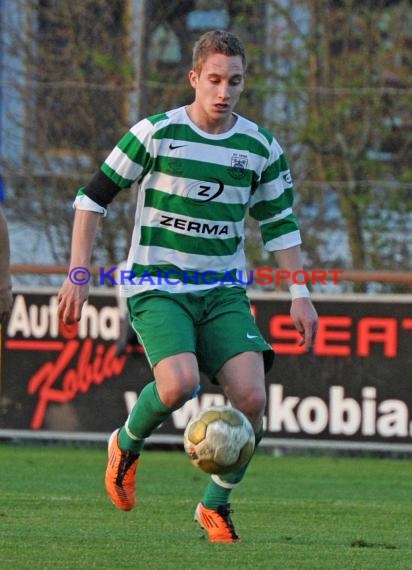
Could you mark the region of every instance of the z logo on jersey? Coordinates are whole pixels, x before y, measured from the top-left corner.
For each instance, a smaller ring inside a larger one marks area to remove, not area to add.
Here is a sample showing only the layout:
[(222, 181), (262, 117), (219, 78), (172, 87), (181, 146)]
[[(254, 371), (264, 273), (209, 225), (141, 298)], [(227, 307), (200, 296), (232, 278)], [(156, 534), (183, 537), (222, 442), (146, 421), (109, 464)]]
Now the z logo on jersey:
[(215, 199), (223, 193), (224, 187), (224, 183), (220, 180), (216, 178), (211, 177), (201, 182), (197, 181), (188, 188), (187, 193), (187, 197), (202, 203), (209, 202)]

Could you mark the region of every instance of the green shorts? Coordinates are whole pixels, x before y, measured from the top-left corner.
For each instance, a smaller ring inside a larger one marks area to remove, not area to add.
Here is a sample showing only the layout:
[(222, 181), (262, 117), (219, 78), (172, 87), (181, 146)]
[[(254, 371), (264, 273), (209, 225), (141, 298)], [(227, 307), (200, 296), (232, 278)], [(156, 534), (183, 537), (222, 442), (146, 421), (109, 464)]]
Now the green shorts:
[(130, 321), (145, 351), (151, 368), (164, 358), (184, 352), (191, 352), (196, 354), (200, 370), (209, 376), (212, 381), (225, 362), (237, 354), (250, 351), (263, 352), (266, 372), (271, 368), (274, 356), (271, 346), (266, 342), (256, 324), (250, 309), (250, 303), (244, 288), (219, 286), (207, 291), (191, 293), (172, 293), (160, 291), (150, 291), (131, 297), (127, 300)]

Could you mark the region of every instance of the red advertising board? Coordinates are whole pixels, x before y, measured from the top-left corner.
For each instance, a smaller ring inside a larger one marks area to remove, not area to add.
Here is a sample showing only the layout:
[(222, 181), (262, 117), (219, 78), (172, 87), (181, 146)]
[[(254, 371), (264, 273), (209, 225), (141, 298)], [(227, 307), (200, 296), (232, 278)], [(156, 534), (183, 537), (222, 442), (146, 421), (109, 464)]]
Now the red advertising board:
[[(267, 377), (268, 403), (265, 421), (267, 437), (300, 440), (412, 444), (412, 300), (410, 296), (383, 297), (364, 296), (332, 297), (320, 296), (314, 299), (319, 315), (319, 333), (313, 353), (303, 354), (289, 316), (290, 301), (285, 295), (252, 298), (256, 321), (276, 352), (275, 365)], [(0, 430), (26, 430), (30, 432), (108, 433), (123, 423), (144, 384), (152, 378), (144, 356), (139, 350), (119, 355), (117, 348), (120, 331), (120, 312), (113, 292), (96, 292), (92, 294), (78, 326), (65, 327), (58, 321), (56, 291), (40, 290), (16, 291), (11, 319), (3, 333)], [(201, 408), (225, 401), (219, 391), (203, 377), (200, 396), (187, 403), (157, 430), (157, 434), (181, 435), (189, 419)]]

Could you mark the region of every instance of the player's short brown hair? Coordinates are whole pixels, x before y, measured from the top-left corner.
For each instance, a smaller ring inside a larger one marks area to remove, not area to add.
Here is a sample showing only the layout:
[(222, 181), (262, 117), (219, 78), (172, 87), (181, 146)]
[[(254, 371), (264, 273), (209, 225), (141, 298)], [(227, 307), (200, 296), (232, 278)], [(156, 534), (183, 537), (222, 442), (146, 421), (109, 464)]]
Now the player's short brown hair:
[(240, 56), (242, 61), (245, 72), (247, 64), (244, 46), (238, 37), (228, 31), (218, 30), (213, 30), (203, 34), (196, 42), (193, 49), (193, 57), (192, 62), (193, 70), (198, 73), (201, 71), (202, 65), (209, 55), (216, 53), (222, 54), (228, 56)]

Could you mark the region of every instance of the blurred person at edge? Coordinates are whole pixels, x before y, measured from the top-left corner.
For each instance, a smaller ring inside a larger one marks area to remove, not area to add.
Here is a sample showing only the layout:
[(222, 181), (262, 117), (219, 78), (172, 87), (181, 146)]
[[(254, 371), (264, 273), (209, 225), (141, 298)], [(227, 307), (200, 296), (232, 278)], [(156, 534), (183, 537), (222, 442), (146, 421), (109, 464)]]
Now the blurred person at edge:
[(13, 301), (12, 294), (11, 276), (10, 267), (10, 258), (9, 235), (7, 221), (1, 206), (0, 207), (0, 324), (5, 322), (10, 315)]

